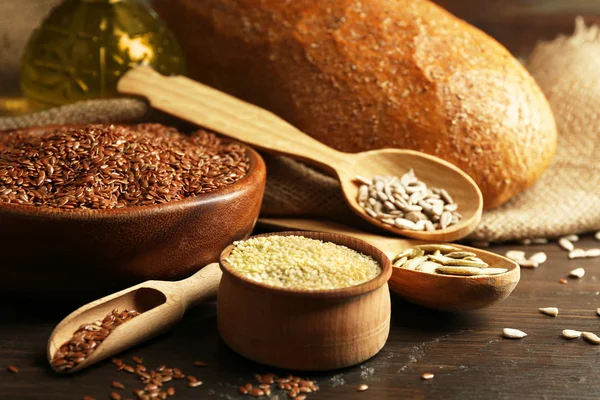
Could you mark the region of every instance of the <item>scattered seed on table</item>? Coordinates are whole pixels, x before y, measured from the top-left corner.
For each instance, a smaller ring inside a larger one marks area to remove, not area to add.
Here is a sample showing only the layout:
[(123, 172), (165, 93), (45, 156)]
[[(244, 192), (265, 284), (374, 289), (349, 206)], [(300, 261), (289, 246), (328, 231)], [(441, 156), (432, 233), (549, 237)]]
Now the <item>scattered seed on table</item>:
[(121, 383), (117, 381), (113, 381), (115, 382), (112, 382), (111, 386), (116, 389), (125, 389), (125, 386)]
[(7, 368), (8, 371), (14, 373), (18, 373), (19, 371), (19, 370), (16, 366), (12, 365), (9, 365)]
[(558, 308), (554, 307), (547, 307), (545, 308), (539, 308), (539, 311), (543, 313), (544, 314), (554, 317), (556, 317), (557, 316), (559, 312)]
[(589, 342), (596, 345), (600, 345), (600, 337), (599, 337), (595, 334), (591, 332), (583, 332), (583, 337)]
[(208, 363), (201, 361), (195, 361), (194, 364), (195, 366), (200, 367), (207, 367), (208, 365)]
[(600, 315), (600, 308), (597, 308), (596, 312), (599, 317)]
[(520, 339), (525, 337), (528, 335), (524, 332), (516, 329), (508, 328), (504, 328), (503, 331), (503, 337), (511, 339)]
[(174, 387), (170, 387), (168, 388), (167, 388), (166, 392), (168, 396), (174, 396), (176, 392), (175, 393), (175, 389)]
[(572, 330), (566, 329), (562, 331), (562, 336), (567, 339), (576, 339), (582, 336), (582, 332), (576, 330)]
[(548, 239), (546, 238), (535, 238), (533, 239), (532, 240), (532, 244), (546, 244), (548, 243)]
[(506, 257), (514, 261), (519, 261), (527, 259), (525, 258), (526, 254), (524, 251), (516, 250), (510, 250), (506, 253)]
[(585, 251), (585, 257), (587, 258), (591, 258), (600, 257), (600, 248), (593, 248)]
[(560, 247), (569, 252), (574, 250), (575, 248), (573, 243), (569, 240), (563, 237), (559, 239), (558, 243)]
[(568, 283), (567, 279), (563, 278), (562, 277), (559, 281), (559, 283), (563, 284), (567, 284)]
[(357, 391), (360, 392), (365, 391), (370, 387), (366, 384), (361, 384), (357, 387)]
[(572, 242), (576, 242), (579, 241), (579, 236), (575, 234), (570, 234), (562, 237)]
[(110, 395), (111, 399), (114, 400), (121, 400), (121, 395), (119, 393), (115, 392), (111, 392)]
[(432, 373), (426, 373), (422, 374), (421, 378), (424, 380), (429, 380), (434, 378), (434, 374)]
[(203, 384), (203, 382), (198, 380), (194, 380), (196, 381), (192, 381), (188, 382), (188, 386), (193, 388), (196, 387), (197, 387)]
[(528, 245), (532, 244), (532, 239), (528, 238), (524, 238), (526, 239), (522, 239), (518, 242), (522, 245)]
[(582, 249), (578, 248), (575, 249), (569, 252), (568, 257), (570, 259), (581, 258), (585, 258), (586, 256), (586, 251)]
[(94, 397), (90, 396), (84, 396), (83, 395), (82, 400), (97, 400)]
[(140, 364), (142, 364), (143, 360), (143, 359), (137, 356), (133, 356), (132, 359), (135, 363)]
[(539, 266), (539, 262), (536, 261), (531, 259), (527, 260), (528, 259), (524, 259), (520, 260), (513, 260), (518, 263), (520, 267), (527, 268), (536, 268)]
[(535, 261), (539, 264), (542, 264), (546, 262), (547, 261), (547, 257), (546, 253), (542, 252), (540, 252), (533, 254), (528, 260)]
[(569, 276), (573, 277), (574, 278), (582, 278), (585, 274), (585, 270), (582, 268), (577, 268), (570, 271)]
[(600, 242), (600, 231), (597, 231), (594, 236), (596, 240), (599, 240)]

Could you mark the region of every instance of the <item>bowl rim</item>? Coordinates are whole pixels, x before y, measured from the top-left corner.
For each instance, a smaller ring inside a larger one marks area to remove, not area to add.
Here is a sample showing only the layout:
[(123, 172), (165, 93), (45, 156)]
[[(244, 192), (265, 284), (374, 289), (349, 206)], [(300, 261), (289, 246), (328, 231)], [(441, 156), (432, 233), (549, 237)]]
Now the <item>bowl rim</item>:
[[(261, 155), (247, 144), (219, 135), (220, 140), (226, 143), (233, 143), (241, 146), (249, 156), (249, 167), (247, 173), (237, 181), (227, 186), (205, 193), (179, 200), (165, 203), (139, 206), (107, 209), (65, 209), (16, 204), (0, 202), (0, 213), (9, 213), (15, 215), (67, 219), (101, 220), (119, 217), (124, 218), (133, 217), (138, 218), (143, 216), (172, 211), (182, 210), (195, 207), (201, 204), (208, 204), (226, 199), (233, 196), (247, 184), (253, 185), (253, 180), (266, 180), (266, 165)], [(81, 127), (88, 124), (54, 124), (5, 130), (0, 130), (0, 135), (24, 129), (46, 131), (63, 127)], [(136, 124), (116, 123), (103, 125), (130, 126)]]
[[(376, 290), (388, 282), (392, 274), (391, 260), (378, 248), (362, 240), (345, 235), (314, 231), (284, 231), (282, 232), (273, 232), (249, 236), (245, 241), (253, 238), (273, 236), (301, 236), (333, 243), (344, 246), (372, 257), (379, 263), (382, 269), (378, 275), (370, 280), (355, 286), (334, 289), (320, 290), (294, 289), (278, 287), (254, 281), (235, 270), (226, 259), (234, 248), (235, 242), (228, 246), (220, 253), (219, 264), (223, 273), (250, 288), (279, 295), (298, 296), (309, 298), (336, 299), (357, 296)], [(356, 248), (359, 243), (363, 248), (362, 252)]]

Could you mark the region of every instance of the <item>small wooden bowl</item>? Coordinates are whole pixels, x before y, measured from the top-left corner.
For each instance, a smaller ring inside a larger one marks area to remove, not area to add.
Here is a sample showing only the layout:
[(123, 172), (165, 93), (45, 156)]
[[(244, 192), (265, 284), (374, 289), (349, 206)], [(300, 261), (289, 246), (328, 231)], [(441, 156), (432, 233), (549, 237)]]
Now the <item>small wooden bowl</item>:
[(387, 255), (368, 243), (347, 236), (317, 232), (292, 231), (265, 234), (254, 236), (295, 235), (336, 243), (371, 256), (382, 265), (382, 273), (372, 280), (357, 286), (340, 289), (318, 291), (277, 288), (252, 281), (235, 271), (225, 260), (234, 247), (228, 246), (221, 254), (220, 263), (223, 274), (218, 294), (218, 328), (221, 336), (227, 345), (236, 352), (254, 361), (276, 367), (297, 370), (331, 370), (355, 365), (375, 355), (384, 345), (389, 334), (391, 310), (390, 295), (387, 282), (391, 274), (391, 265)]
[(390, 290), (409, 301), (429, 308), (446, 311), (465, 311), (488, 307), (507, 298), (516, 286), (520, 278), (520, 268), (518, 264), (504, 257), (472, 247), (458, 245), (453, 243), (452, 246), (458, 247), (466, 251), (472, 252), (492, 267), (509, 269), (505, 274), (482, 276), (458, 276), (428, 273), (402, 268), (392, 267), (392, 275), (389, 282)]
[[(0, 279), (0, 292), (36, 296), (46, 293), (49, 301), (70, 298), (92, 298), (148, 279), (169, 280), (185, 278), (211, 262), (216, 262), (222, 250), (233, 241), (245, 238), (251, 233), (259, 214), (266, 181), (266, 167), (260, 155), (249, 147), (244, 145), (250, 157), (250, 167), (246, 176), (229, 186), (192, 198), (165, 204), (106, 210), (64, 210), (0, 203), (0, 253), (3, 257)], [(38, 128), (40, 132), (56, 128), (56, 125)]]

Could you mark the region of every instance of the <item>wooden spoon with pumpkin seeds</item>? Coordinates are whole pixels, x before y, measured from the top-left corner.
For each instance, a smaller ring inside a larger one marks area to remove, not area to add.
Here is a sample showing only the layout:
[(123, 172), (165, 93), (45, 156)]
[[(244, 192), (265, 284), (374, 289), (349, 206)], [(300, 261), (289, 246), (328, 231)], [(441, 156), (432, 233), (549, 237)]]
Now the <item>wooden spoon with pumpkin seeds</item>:
[[(455, 244), (432, 244), (419, 241), (389, 237), (365, 232), (333, 222), (320, 220), (261, 218), (258, 222), (271, 228), (285, 230), (292, 229), (297, 230), (331, 232), (351, 236), (365, 241), (384, 251), (395, 263), (389, 283), (391, 291), (409, 301), (429, 308), (447, 311), (464, 311), (488, 307), (508, 297), (516, 286), (520, 278), (520, 270), (518, 264), (507, 258), (497, 254), (474, 248)], [(457, 271), (469, 271), (469, 275), (464, 272), (460, 275)], [(424, 257), (430, 254), (435, 258)], [(455, 273), (450, 276), (449, 271)]]

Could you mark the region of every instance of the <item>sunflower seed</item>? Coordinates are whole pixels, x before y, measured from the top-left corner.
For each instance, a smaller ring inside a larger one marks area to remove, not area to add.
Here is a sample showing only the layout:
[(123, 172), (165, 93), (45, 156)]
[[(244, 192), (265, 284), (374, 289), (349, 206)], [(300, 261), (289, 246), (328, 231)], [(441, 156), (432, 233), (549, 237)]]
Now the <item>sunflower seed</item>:
[(354, 179), (356, 179), (354, 180), (361, 183), (364, 185), (370, 186), (372, 183), (372, 181), (362, 176), (358, 175), (356, 175)]
[(526, 253), (523, 251), (515, 250), (511, 250), (507, 252), (505, 256), (510, 259), (514, 261), (518, 261), (526, 259), (525, 258)]
[(441, 189), (439, 194), (444, 201), (448, 204), (452, 204), (455, 202), (445, 189)]
[(358, 200), (359, 204), (363, 205), (364, 203), (368, 201), (369, 193), (368, 186), (366, 185), (364, 185), (359, 188)]
[(562, 237), (572, 242), (576, 242), (579, 241), (579, 236), (575, 234), (570, 234), (572, 235), (567, 235)]
[(554, 317), (556, 317), (557, 316), (559, 312), (558, 308), (554, 307), (547, 307), (545, 308), (539, 308), (539, 311), (543, 313), (544, 314)]
[(563, 237), (558, 240), (558, 243), (560, 247), (569, 252), (574, 250), (574, 244), (569, 240)]
[(577, 248), (569, 252), (568, 257), (569, 259), (582, 258), (586, 257), (586, 251), (582, 249)]
[(600, 242), (600, 231), (597, 231), (594, 236), (596, 240), (599, 240)]
[(585, 339), (589, 342), (593, 344), (598, 345), (600, 344), (600, 337), (599, 337), (595, 334), (591, 332), (583, 332), (582, 334), (584, 338)]
[(518, 242), (523, 245), (528, 245), (532, 244), (532, 240), (528, 238), (524, 238), (526, 239), (522, 239)]
[(582, 278), (585, 274), (585, 270), (582, 268), (577, 268), (570, 271), (569, 276), (576, 278)]
[(482, 269), (477, 267), (455, 266), (444, 266), (436, 268), (436, 272), (438, 273), (451, 275), (470, 276), (479, 275), (483, 274)]
[(416, 231), (421, 231), (425, 230), (426, 224), (427, 222), (432, 223), (429, 221), (424, 220), (420, 220), (416, 222), (414, 227), (413, 230)]
[(548, 243), (548, 239), (546, 238), (535, 238), (533, 239), (532, 240), (532, 244), (546, 244)]
[(396, 226), (401, 229), (413, 229), (415, 225), (415, 223), (406, 219), (402, 218), (396, 218), (394, 222), (395, 226)]
[(567, 339), (576, 339), (582, 336), (582, 332), (574, 330), (573, 330), (566, 329), (562, 331), (562, 336)]
[(596, 308), (598, 309), (596, 311), (598, 316), (600, 316), (600, 308)]
[(599, 257), (600, 255), (600, 248), (593, 248), (585, 251), (585, 256), (586, 258), (590, 258)]
[(547, 255), (543, 252), (539, 252), (534, 254), (528, 260), (535, 261), (540, 265), (547, 261)]
[(516, 329), (508, 328), (504, 328), (503, 331), (503, 337), (511, 339), (520, 339), (525, 337), (528, 335), (524, 332)]
[(370, 217), (375, 218), (379, 215), (376, 212), (369, 208), (366, 208), (364, 209), (365, 211)]
[(537, 261), (533, 260), (518, 260), (517, 263), (518, 263), (520, 267), (527, 268), (536, 268), (540, 265), (539, 264)]

